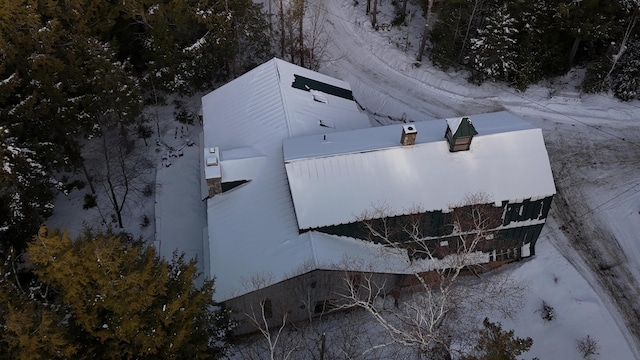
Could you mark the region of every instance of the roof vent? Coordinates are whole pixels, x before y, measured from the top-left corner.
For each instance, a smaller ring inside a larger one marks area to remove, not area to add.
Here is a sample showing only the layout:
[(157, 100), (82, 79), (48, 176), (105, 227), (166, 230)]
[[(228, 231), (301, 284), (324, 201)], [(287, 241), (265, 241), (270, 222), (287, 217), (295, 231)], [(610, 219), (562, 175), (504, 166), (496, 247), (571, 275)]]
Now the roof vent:
[(335, 128), (335, 124), (333, 122), (324, 120), (320, 120), (319, 123), (320, 126), (322, 127), (331, 128)]
[(310, 94), (311, 93), (314, 100), (314, 101), (326, 104), (328, 103), (328, 100), (324, 93), (314, 90), (310, 90)]
[(218, 158), (215, 156), (209, 156), (211, 157), (207, 157), (206, 161), (206, 165), (209, 166), (217, 166), (218, 164)]
[(403, 146), (406, 146), (415, 145), (415, 142), (417, 134), (417, 130), (414, 124), (409, 124), (407, 125), (403, 125), (402, 128), (402, 132), (401, 139), (400, 141)]

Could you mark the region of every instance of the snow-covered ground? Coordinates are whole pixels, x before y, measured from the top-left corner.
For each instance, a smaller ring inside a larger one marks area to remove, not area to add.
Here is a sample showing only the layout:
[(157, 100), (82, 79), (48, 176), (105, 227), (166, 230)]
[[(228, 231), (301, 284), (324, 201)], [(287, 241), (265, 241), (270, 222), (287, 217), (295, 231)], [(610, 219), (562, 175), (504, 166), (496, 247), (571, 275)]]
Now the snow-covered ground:
[[(324, 31), (329, 41), (320, 71), (349, 82), (358, 102), (377, 123), (383, 124), (402, 119), (413, 121), (473, 114), (505, 109), (524, 118), (543, 129), (558, 189), (550, 219), (538, 243), (536, 256), (531, 260), (510, 266), (514, 277), (528, 284), (528, 300), (516, 319), (494, 319), (515, 330), (517, 336), (531, 336), (535, 343), (526, 358), (535, 356), (545, 359), (581, 359), (575, 345), (576, 339), (589, 335), (597, 340), (600, 346), (600, 359), (640, 359), (640, 306), (637, 300), (640, 289), (640, 182), (637, 169), (640, 162), (640, 102), (622, 103), (607, 95), (583, 95), (576, 87), (582, 73), (576, 70), (552, 83), (533, 86), (525, 92), (518, 92), (503, 85), (488, 83), (478, 86), (467, 83), (463, 72), (446, 72), (433, 68), (427, 60), (417, 66), (414, 60), (423, 19), (414, 6), (410, 26), (374, 32), (365, 13), (366, 3), (349, 0), (324, 0), (322, 7), (314, 0), (309, 8), (324, 12)], [(161, 165), (165, 148), (148, 147), (158, 165), (155, 196), (128, 209), (127, 231), (154, 241), (153, 228), (157, 232), (155, 240), (162, 255), (169, 257), (175, 248), (203, 261), (202, 228), (206, 220), (204, 204), (200, 200), (198, 148), (185, 146), (189, 139), (198, 143), (197, 127), (189, 127), (185, 132), (174, 119), (171, 105), (159, 109), (164, 142), (176, 149), (182, 148), (182, 156), (170, 157), (170, 166)], [(96, 210), (82, 211), (82, 192), (78, 191), (57, 200), (55, 216), (47, 223), (52, 227), (63, 227), (77, 232), (84, 220), (94, 225), (106, 216)], [(556, 318), (549, 322), (543, 320), (539, 311), (543, 299), (555, 309)], [(379, 23), (390, 23), (393, 12), (390, 3), (383, 3)], [(146, 229), (138, 226), (141, 214), (152, 215), (155, 197), (155, 215)]]
[[(415, 66), (415, 46), (406, 51), (404, 36), (409, 35), (409, 42), (415, 45), (422, 26), (420, 15), (413, 18), (410, 30), (372, 31), (363, 3), (356, 5), (350, 0), (330, 0), (324, 2), (327, 20), (325, 30), (332, 41), (327, 50), (329, 56), (321, 71), (350, 82), (359, 103), (380, 122), (403, 118), (413, 121), (505, 109), (530, 121), (543, 129), (553, 167), (556, 184), (562, 195), (554, 202), (552, 216), (557, 221), (546, 226), (546, 235), (539, 240), (539, 253), (535, 259), (516, 270), (518, 277), (530, 279), (530, 288), (539, 294), (552, 292), (563, 306), (572, 309), (559, 316), (557, 324), (544, 324), (547, 328), (537, 333), (528, 331), (540, 317), (523, 310), (522, 319), (512, 324), (518, 333), (530, 333), (536, 343), (530, 354), (544, 358), (578, 358), (575, 348), (576, 331), (558, 331), (559, 328), (578, 329), (586, 335), (591, 332), (603, 345), (602, 356), (606, 358), (640, 358), (638, 342), (638, 308), (637, 301), (639, 273), (640, 227), (640, 180), (637, 176), (637, 167), (640, 162), (640, 102), (622, 103), (606, 95), (583, 95), (577, 89), (582, 72), (575, 71), (546, 85), (533, 86), (525, 92), (519, 92), (499, 84), (486, 83), (480, 86), (466, 83), (464, 72), (445, 72), (435, 69), (427, 62)], [(590, 228), (580, 232), (569, 232), (569, 238), (562, 236), (562, 230), (585, 223), (600, 228), (603, 233), (612, 236), (597, 236)], [(601, 316), (614, 321), (621, 330), (599, 332), (605, 322), (596, 320)], [(390, 14), (380, 22), (389, 22), (393, 12), (384, 9), (391, 4), (383, 4), (383, 14)], [(574, 269), (566, 263), (560, 264), (560, 254), (568, 258)], [(560, 353), (547, 351), (543, 349), (563, 349)], [(557, 285), (551, 280), (555, 275), (560, 279)], [(624, 351), (616, 356), (608, 351)], [(609, 350), (604, 349), (604, 342), (609, 344)]]

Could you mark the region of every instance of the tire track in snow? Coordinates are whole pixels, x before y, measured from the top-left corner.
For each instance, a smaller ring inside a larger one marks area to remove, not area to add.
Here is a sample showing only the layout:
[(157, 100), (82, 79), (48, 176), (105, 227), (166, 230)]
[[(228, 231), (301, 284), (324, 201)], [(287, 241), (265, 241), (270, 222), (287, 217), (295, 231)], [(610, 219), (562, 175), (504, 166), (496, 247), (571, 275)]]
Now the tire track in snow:
[[(399, 51), (390, 45), (366, 41), (363, 36), (378, 36), (361, 28), (369, 23), (355, 24), (336, 14), (344, 14), (347, 6), (345, 0), (325, 0), (327, 11), (326, 32), (332, 41), (326, 52), (332, 59), (325, 67), (330, 71), (351, 84), (360, 102), (372, 112), (386, 108), (391, 102), (407, 109), (408, 120), (422, 120), (426, 115), (439, 118), (492, 111), (503, 107), (516, 114), (531, 119), (544, 129), (556, 178), (569, 181), (558, 181), (558, 196), (554, 203), (560, 220), (567, 225), (563, 229), (575, 254), (571, 254), (566, 247), (561, 251), (574, 265), (587, 279), (597, 278), (598, 283), (594, 287), (601, 288), (612, 306), (609, 312), (623, 314), (615, 317), (621, 328), (627, 329), (634, 352), (638, 355), (640, 347), (640, 310), (635, 298), (640, 291), (640, 285), (624, 261), (624, 250), (612, 233), (598, 226), (595, 215), (578, 219), (578, 209), (589, 209), (580, 192), (582, 187), (580, 166), (589, 165), (574, 161), (576, 155), (602, 163), (617, 159), (620, 152), (638, 157), (638, 143), (623, 141), (619, 147), (600, 147), (595, 141), (602, 142), (620, 140), (624, 131), (610, 131), (630, 128), (637, 134), (638, 126), (629, 122), (630, 119), (640, 119), (640, 109), (629, 104), (621, 104), (615, 109), (598, 106), (598, 101), (583, 102), (580, 97), (541, 96), (532, 91), (521, 93), (498, 88), (489, 84), (478, 87), (470, 85), (462, 91), (455, 81), (448, 82), (443, 74), (434, 75), (438, 70), (411, 68), (411, 60), (405, 59), (404, 65), (390, 64), (381, 54), (385, 51)], [(564, 157), (568, 149), (563, 143), (570, 142), (583, 138), (594, 142), (595, 146), (570, 150), (574, 156)], [(576, 130), (555, 131), (558, 123), (570, 124)], [(378, 101), (380, 93), (385, 96), (381, 103), (368, 102), (367, 94), (375, 94), (372, 101)], [(578, 253), (585, 265), (579, 266), (574, 255)], [(406, 58), (406, 53), (397, 56)], [(598, 129), (603, 124), (607, 129)]]
[[(346, 22), (344, 18), (333, 15), (344, 13), (343, 6), (338, 0), (329, 0), (324, 3), (327, 7), (325, 29), (328, 38), (335, 41), (330, 41), (327, 51), (330, 59), (324, 67), (351, 84), (357, 96), (359, 102), (372, 112), (378, 112), (385, 104), (367, 103), (367, 93), (373, 89), (377, 93), (386, 95), (385, 101), (393, 101), (402, 105), (410, 115), (410, 119), (415, 121), (424, 120), (425, 114), (434, 118), (441, 118), (468, 114), (472, 109), (477, 112), (479, 108), (488, 111), (498, 110), (499, 106), (491, 99), (473, 99), (471, 104), (468, 96), (444, 90), (439, 87), (431, 86), (426, 82), (409, 75), (406, 71), (401, 71), (390, 66), (381, 59), (378, 54), (382, 51), (399, 51), (395, 48), (389, 47), (383, 48), (383, 44), (370, 44), (359, 35), (363, 32), (368, 33), (361, 27), (369, 25)], [(409, 68), (413, 66), (411, 61), (407, 61), (403, 66)], [(447, 103), (441, 99), (451, 99)], [(417, 68), (409, 72), (418, 72)], [(391, 114), (399, 117), (401, 114)], [(353, 49), (360, 49), (356, 53)]]

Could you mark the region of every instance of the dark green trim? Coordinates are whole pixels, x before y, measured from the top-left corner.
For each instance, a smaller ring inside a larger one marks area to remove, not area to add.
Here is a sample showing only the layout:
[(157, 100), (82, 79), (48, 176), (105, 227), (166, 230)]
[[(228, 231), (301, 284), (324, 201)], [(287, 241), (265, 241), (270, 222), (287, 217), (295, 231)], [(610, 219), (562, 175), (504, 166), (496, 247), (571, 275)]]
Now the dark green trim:
[(512, 203), (506, 204), (505, 213), (503, 217), (503, 226), (506, 226), (513, 222), (529, 220), (539, 220), (546, 219), (549, 212), (552, 200), (552, 196), (550, 196), (539, 200), (533, 201), (526, 199), (521, 203)]
[[(509, 203), (505, 201), (498, 207), (488, 204), (488, 211), (496, 211), (496, 216), (502, 216), (502, 219), (497, 218), (495, 226), (499, 225), (502, 220), (502, 225), (506, 226), (513, 222), (520, 222), (528, 220), (544, 220), (548, 215), (552, 201), (552, 196), (533, 201), (526, 199), (519, 203)], [(544, 224), (521, 226), (497, 231), (494, 235), (494, 240), (487, 240), (480, 251), (489, 252), (494, 250), (519, 248), (526, 244), (530, 244), (530, 254), (535, 255), (535, 245), (544, 225)], [(451, 236), (452, 230), (450, 215), (441, 211), (425, 212), (420, 219), (421, 223), (419, 227), (423, 232), (422, 236), (436, 238), (430, 241), (435, 249), (439, 248), (440, 241), (450, 241), (450, 247), (454, 248), (459, 240), (458, 236)], [(369, 234), (361, 223), (353, 223), (330, 226), (314, 229), (328, 234), (357, 238), (365, 240), (369, 238)], [(400, 243), (406, 243), (407, 247), (411, 248), (408, 236), (402, 232), (402, 227), (407, 221), (407, 216), (387, 217), (386, 222), (390, 229), (395, 229), (396, 233), (390, 234), (391, 238)]]

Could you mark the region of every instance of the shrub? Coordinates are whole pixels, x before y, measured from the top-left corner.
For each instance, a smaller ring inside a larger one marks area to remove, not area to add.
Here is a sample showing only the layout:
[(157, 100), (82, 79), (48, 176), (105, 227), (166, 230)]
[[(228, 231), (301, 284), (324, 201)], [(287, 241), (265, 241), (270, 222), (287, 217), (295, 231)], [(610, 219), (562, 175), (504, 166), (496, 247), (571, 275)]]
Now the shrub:
[(549, 322), (553, 320), (555, 317), (555, 312), (554, 308), (545, 301), (543, 299), (542, 304), (540, 310), (542, 319)]
[(84, 199), (83, 209), (89, 209), (97, 206), (97, 199), (95, 195), (86, 193), (88, 194), (85, 194)]
[(597, 341), (593, 338), (588, 335), (587, 336), (576, 340), (576, 346), (582, 357), (586, 360), (590, 360), (595, 359), (598, 354), (599, 356), (599, 345)]
[(144, 214), (141, 218), (140, 224), (140, 228), (145, 228), (150, 224), (150, 220), (146, 214)]
[(153, 184), (149, 184), (151, 183), (147, 184), (146, 184), (142, 190), (142, 195), (146, 197), (149, 197), (153, 195)]

